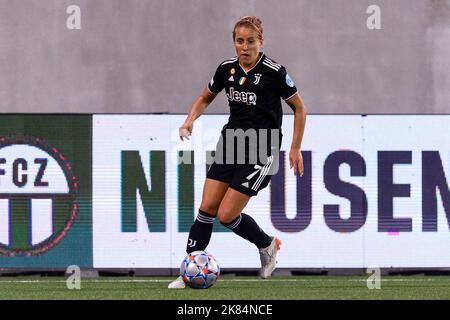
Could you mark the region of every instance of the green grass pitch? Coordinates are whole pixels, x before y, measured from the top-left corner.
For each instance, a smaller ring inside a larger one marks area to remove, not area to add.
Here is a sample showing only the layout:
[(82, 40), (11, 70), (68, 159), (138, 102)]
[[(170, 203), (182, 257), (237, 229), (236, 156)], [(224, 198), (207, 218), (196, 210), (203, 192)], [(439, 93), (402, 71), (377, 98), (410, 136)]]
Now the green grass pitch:
[(223, 276), (212, 288), (206, 290), (182, 289), (167, 289), (168, 282), (174, 278), (162, 277), (115, 277), (81, 278), (81, 290), (69, 290), (64, 277), (0, 277), (0, 299), (37, 299), (41, 300), (56, 299), (80, 299), (99, 300), (103, 299), (136, 300), (204, 300), (285, 300), (312, 299), (316, 300), (341, 299), (450, 299), (450, 276), (383, 276), (381, 280), (381, 289), (375, 289), (369, 290), (367, 286), (367, 277), (361, 276), (298, 276), (274, 277), (263, 281), (257, 277)]

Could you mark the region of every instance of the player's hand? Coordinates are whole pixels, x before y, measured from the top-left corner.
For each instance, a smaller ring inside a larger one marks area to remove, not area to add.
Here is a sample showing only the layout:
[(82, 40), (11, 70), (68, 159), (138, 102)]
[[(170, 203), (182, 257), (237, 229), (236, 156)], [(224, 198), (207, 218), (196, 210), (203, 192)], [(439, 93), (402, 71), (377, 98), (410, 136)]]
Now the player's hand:
[(185, 122), (179, 129), (179, 135), (181, 140), (184, 141), (183, 138), (190, 140), (189, 136), (190, 137), (191, 136), (193, 128), (193, 123), (191, 122)]
[(290, 166), (291, 170), (293, 168), (295, 177), (298, 173), (301, 176), (303, 176), (303, 170), (304, 170), (303, 166), (303, 162), (302, 155), (300, 151), (300, 149), (295, 149), (291, 148), (289, 155)]

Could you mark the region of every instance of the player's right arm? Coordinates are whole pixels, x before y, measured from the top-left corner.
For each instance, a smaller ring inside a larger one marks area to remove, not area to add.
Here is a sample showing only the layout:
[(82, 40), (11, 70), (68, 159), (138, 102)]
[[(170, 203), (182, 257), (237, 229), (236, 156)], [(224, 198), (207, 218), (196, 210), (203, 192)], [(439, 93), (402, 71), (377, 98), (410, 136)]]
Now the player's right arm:
[(193, 124), (196, 119), (201, 116), (207, 107), (215, 98), (220, 91), (224, 88), (223, 79), (223, 69), (221, 64), (216, 70), (215, 74), (211, 79), (206, 88), (204, 88), (202, 92), (194, 102), (191, 107), (190, 111), (183, 125), (179, 129), (179, 135), (182, 142), (184, 137), (189, 140), (189, 136), (192, 134), (193, 128)]
[(201, 116), (209, 104), (214, 100), (217, 95), (216, 93), (211, 92), (208, 88), (204, 88), (202, 92), (194, 102), (191, 107), (190, 111), (184, 123), (179, 129), (179, 135), (182, 142), (184, 137), (189, 140), (189, 136), (192, 134), (194, 121)]

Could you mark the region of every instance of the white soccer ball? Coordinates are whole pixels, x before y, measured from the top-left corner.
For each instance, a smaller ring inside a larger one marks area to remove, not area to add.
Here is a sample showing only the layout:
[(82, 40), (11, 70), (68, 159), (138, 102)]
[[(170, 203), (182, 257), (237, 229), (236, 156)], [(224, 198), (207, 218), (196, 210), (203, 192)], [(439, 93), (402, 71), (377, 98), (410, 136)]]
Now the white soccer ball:
[(186, 256), (182, 262), (180, 268), (180, 274), (187, 286), (196, 289), (205, 289), (209, 288), (216, 282), (220, 275), (220, 268), (214, 257), (210, 254), (205, 251), (195, 251)]

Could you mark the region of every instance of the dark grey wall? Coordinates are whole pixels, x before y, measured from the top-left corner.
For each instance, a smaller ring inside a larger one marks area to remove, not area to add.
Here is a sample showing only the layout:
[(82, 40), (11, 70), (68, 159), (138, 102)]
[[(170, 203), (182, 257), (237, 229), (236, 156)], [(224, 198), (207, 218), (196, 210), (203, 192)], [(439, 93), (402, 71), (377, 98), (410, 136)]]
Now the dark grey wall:
[[(92, 113), (163, 112), (186, 113), (194, 99), (209, 80), (219, 62), (235, 54), (230, 35), (233, 24), (241, 15), (254, 14), (262, 17), (266, 40), (264, 51), (271, 57), (285, 66), (296, 83), (311, 113), (450, 113), (450, 0), (222, 0), (0, 0), (0, 112), (81, 112)], [(367, 7), (374, 3), (381, 7), (382, 30), (370, 30), (366, 27)], [(67, 30), (66, 25), (66, 9), (71, 3), (81, 7), (81, 30)], [(206, 112), (221, 113), (229, 110), (223, 93)]]

